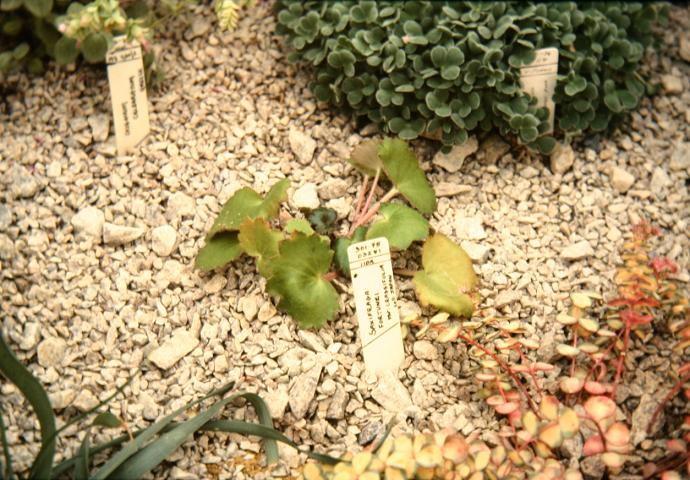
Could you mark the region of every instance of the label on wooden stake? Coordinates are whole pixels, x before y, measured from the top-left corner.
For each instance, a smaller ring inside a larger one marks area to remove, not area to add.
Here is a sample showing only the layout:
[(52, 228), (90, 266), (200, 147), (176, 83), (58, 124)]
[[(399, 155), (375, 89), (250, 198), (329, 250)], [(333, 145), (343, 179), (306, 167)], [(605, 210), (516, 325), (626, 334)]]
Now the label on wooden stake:
[(557, 78), (559, 53), (557, 48), (552, 47), (536, 50), (536, 58), (531, 64), (524, 66), (520, 69), (520, 80), (523, 91), (537, 99), (537, 107), (547, 107), (549, 110), (549, 129), (546, 133), (553, 133), (555, 114), (555, 104), (553, 100), (553, 95), (555, 90)]
[(376, 373), (397, 370), (404, 360), (404, 353), (395, 285), (388, 241), (384, 238), (377, 238), (351, 245), (348, 249), (348, 255), (364, 360), (366, 368)]
[(128, 43), (125, 36), (115, 37), (113, 45), (106, 55), (106, 59), (114, 120), (114, 125), (118, 155), (124, 155), (138, 145), (148, 134), (150, 130), (148, 104), (144, 67), (142, 57), (141, 47), (137, 42)]

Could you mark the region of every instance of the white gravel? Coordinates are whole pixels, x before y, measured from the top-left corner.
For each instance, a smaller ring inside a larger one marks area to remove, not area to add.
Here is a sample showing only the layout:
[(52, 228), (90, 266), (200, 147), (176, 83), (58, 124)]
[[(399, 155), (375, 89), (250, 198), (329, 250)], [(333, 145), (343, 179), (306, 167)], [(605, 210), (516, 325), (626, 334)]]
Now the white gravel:
[[(188, 29), (169, 27), (158, 45), (167, 74), (163, 89), (150, 97), (152, 133), (139, 152), (119, 157), (115, 153), (104, 69), (84, 68), (73, 74), (51, 70), (42, 78), (11, 77), (18, 88), (0, 118), (0, 293), (4, 315), (2, 327), (19, 356), (42, 381), (54, 402), (60, 423), (105, 397), (143, 364), (145, 370), (111, 406), (134, 429), (229, 380), (266, 397), (280, 429), (300, 443), (333, 453), (355, 448), (395, 415), (401, 421), (395, 429), (455, 427), (466, 433), (497, 426), (484, 404), (469, 397), (475, 388), (463, 348), (405, 340), (407, 357), (401, 372), (378, 380), (363, 369), (351, 296), (342, 293), (342, 315), (318, 332), (299, 332), (292, 320), (276, 311), (250, 261), (239, 261), (225, 271), (205, 275), (193, 269), (193, 260), (223, 202), (244, 185), (264, 193), (277, 179), (290, 178), (294, 214), (319, 200), (345, 217), (357, 192), (357, 177), (344, 159), (362, 138), (348, 118), (316, 102), (307, 89), (309, 77), (288, 64), (267, 5), (262, 4), (246, 15), (235, 32), (218, 34), (208, 8), (202, 7)], [(664, 38), (664, 51), (652, 64), (667, 92), (649, 101), (596, 150), (582, 146), (554, 161), (554, 174), (542, 159), (518, 156), (494, 136), (462, 152), (462, 159), (433, 160), (437, 144), (416, 142), (425, 169), (441, 195), (432, 222), (435, 229), (467, 244), (481, 278), (483, 302), (501, 309), (503, 317), (523, 319), (537, 335), (561, 335), (552, 320), (574, 289), (585, 288), (608, 293), (618, 249), (633, 223), (645, 217), (663, 229), (659, 252), (675, 259), (686, 273), (689, 262), (690, 65), (677, 57), (677, 31), (689, 28), (687, 11), (679, 10)], [(223, 478), (251, 478), (234, 466), (233, 459), (256, 452), (257, 441), (210, 433), (187, 443), (155, 477), (207, 478), (211, 468)], [(0, 391), (17, 466), (26, 467), (38, 448), (38, 427), (15, 389), (3, 382)], [(72, 427), (58, 446), (58, 457), (75, 452), (80, 438)], [(415, 310), (410, 280), (400, 279), (402, 314)], [(234, 407), (225, 414), (236, 419), (255, 419), (250, 407)], [(295, 467), (304, 458), (283, 447), (287, 466)]]

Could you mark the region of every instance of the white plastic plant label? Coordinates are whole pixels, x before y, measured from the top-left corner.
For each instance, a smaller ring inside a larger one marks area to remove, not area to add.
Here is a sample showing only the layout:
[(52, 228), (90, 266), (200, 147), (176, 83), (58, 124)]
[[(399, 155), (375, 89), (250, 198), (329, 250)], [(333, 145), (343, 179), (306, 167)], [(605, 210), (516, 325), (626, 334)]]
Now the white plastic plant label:
[(397, 302), (397, 297), (388, 241), (384, 237), (352, 244), (348, 249), (348, 255), (364, 360), (366, 368), (378, 374), (385, 371), (393, 371), (399, 368), (405, 358)]
[(120, 36), (115, 38), (112, 46), (106, 55), (106, 59), (113, 112), (116, 143), (118, 155), (124, 155), (138, 145), (148, 134), (150, 130), (147, 93), (141, 47), (137, 42), (127, 42), (126, 36)]
[(536, 98), (538, 108), (547, 107), (549, 110), (549, 130), (545, 133), (551, 133), (554, 127), (555, 111), (555, 104), (553, 100), (553, 95), (555, 90), (557, 78), (559, 53), (557, 48), (552, 47), (536, 50), (535, 60), (530, 64), (521, 68), (520, 73), (520, 80), (523, 91)]

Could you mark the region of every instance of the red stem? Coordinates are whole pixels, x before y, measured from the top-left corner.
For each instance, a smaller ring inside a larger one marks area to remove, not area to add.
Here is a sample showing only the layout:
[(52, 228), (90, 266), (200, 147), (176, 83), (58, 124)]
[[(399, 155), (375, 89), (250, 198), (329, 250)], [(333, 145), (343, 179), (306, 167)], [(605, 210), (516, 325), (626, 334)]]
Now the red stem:
[(623, 369), (624, 365), (625, 358), (628, 350), (630, 333), (630, 325), (626, 322), (624, 333), (624, 337), (623, 348), (619, 355), (620, 355), (617, 364), (616, 375), (614, 379), (611, 397), (613, 399), (615, 399), (617, 389)]
[(467, 343), (479, 349), (498, 363), (501, 367), (511, 378), (516, 386), (521, 392), (528, 402), (531, 410), (535, 413), (538, 418), (542, 419), (541, 415), (538, 408), (522, 383), (513, 370), (501, 359), (495, 354), (474, 340), (462, 334), (458, 334), (458, 337)]
[(357, 199), (357, 202), (353, 218), (353, 224), (359, 215), (360, 215), (364, 200), (366, 191), (368, 184), (369, 176), (365, 174), (364, 180), (360, 188)]
[(652, 427), (661, 411), (662, 411), (665, 405), (682, 389), (684, 384), (690, 380), (690, 371), (680, 378), (673, 388), (664, 398), (658, 405), (655, 410), (647, 426), (646, 431), (648, 435)]

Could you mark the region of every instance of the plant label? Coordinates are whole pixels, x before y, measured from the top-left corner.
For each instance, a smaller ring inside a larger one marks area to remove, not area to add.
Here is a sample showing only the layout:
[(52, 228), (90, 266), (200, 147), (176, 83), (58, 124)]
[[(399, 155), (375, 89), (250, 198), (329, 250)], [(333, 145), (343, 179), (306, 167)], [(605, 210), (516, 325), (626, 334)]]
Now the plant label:
[(377, 238), (357, 243), (348, 247), (348, 258), (350, 267), (364, 361), (366, 368), (376, 373), (398, 370), (404, 359), (404, 353), (397, 301), (397, 297), (390, 255), (389, 244), (387, 238)]
[(552, 47), (535, 50), (536, 56), (534, 61), (530, 64), (520, 69), (520, 81), (523, 91), (537, 99), (537, 107), (547, 107), (549, 111), (549, 130), (544, 133), (549, 133), (553, 132), (555, 115), (555, 104), (553, 100), (557, 78), (559, 53), (557, 48)]
[(116, 143), (118, 155), (123, 155), (135, 148), (148, 134), (150, 130), (148, 104), (144, 69), (142, 57), (141, 46), (135, 42), (129, 43), (124, 35), (115, 38), (112, 46), (106, 55), (106, 59), (113, 112)]

